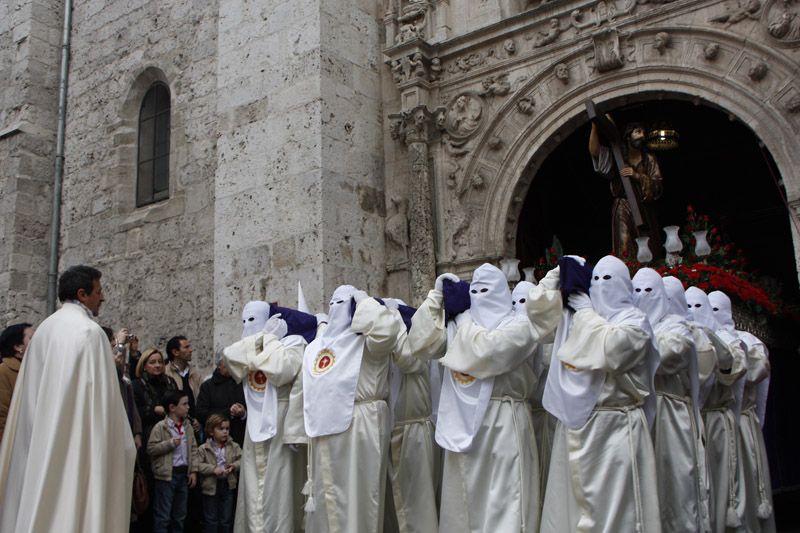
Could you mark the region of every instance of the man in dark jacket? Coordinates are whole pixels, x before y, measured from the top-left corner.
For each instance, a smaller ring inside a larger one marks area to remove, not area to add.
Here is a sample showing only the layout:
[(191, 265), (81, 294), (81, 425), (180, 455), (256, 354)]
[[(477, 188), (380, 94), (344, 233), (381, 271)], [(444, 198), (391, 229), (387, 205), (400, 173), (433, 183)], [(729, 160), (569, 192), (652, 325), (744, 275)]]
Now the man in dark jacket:
[(246, 423), (246, 413), (244, 392), (241, 384), (237, 384), (230, 375), (222, 358), (222, 349), (215, 354), (217, 367), (212, 376), (201, 385), (196, 404), (196, 414), (199, 422), (204, 426), (209, 414), (220, 414), (230, 417), (230, 436), (238, 445), (243, 446)]

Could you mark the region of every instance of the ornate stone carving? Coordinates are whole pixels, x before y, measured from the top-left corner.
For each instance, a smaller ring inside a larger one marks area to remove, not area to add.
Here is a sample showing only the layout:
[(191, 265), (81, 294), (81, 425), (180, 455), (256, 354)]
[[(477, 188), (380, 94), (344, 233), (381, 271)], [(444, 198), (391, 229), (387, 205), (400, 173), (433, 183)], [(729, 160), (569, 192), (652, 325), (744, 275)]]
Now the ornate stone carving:
[(514, 56), (517, 50), (516, 45), (513, 39), (506, 39), (503, 44), (503, 50), (508, 57)]
[(595, 52), (594, 59), (594, 67), (599, 72), (605, 72), (622, 67), (624, 64), (622, 57), (619, 39), (619, 33), (615, 30), (607, 30), (593, 34), (592, 37)]
[(561, 33), (562, 33), (567, 29), (561, 27), (558, 18), (551, 18), (549, 22), (549, 28), (545, 31), (538, 31), (533, 43), (534, 47), (543, 47), (557, 40)]
[(579, 8), (572, 11), (570, 15), (570, 25), (579, 31), (589, 27), (599, 27), (604, 23), (612, 22), (616, 18), (632, 13), (638, 4), (646, 4), (648, 0), (633, 0), (629, 1), (627, 6), (619, 9), (614, 2), (608, 3), (602, 0), (589, 9), (588, 16)]
[(703, 56), (706, 60), (711, 61), (715, 60), (718, 55), (720, 47), (718, 43), (709, 43), (704, 46), (703, 52)]
[(559, 79), (566, 86), (569, 82), (569, 71), (568, 66), (562, 62), (555, 65), (554, 69), (554, 73), (557, 79)]
[(520, 99), (517, 104), (517, 108), (520, 113), (527, 115), (532, 115), (535, 110), (535, 99), (531, 96), (527, 96)]
[(409, 59), (410, 72), (410, 76), (415, 76), (424, 79), (428, 79), (428, 71), (424, 63), (423, 59), (422, 54), (418, 53), (414, 53)]
[(464, 145), (466, 145), (468, 140), (464, 139), (461, 140), (453, 139), (449, 134), (445, 133), (442, 136), (442, 143), (447, 153), (453, 157), (459, 158), (467, 154), (472, 150)]
[(395, 39), (395, 44), (412, 41), (418, 39), (425, 39), (425, 28), (427, 20), (427, 13), (429, 9), (429, 4), (427, 0), (409, 0), (406, 5), (402, 8), (400, 16), (397, 19), (400, 25), (398, 34)]
[(446, 114), (444, 122), (445, 130), (451, 139), (464, 139), (473, 135), (480, 127), (484, 119), (483, 104), (479, 95), (473, 92), (465, 92), (457, 95), (446, 108)]
[(405, 143), (406, 135), (406, 128), (404, 120), (395, 120), (390, 123), (390, 135), (393, 140), (398, 140)]
[(657, 33), (653, 44), (653, 48), (659, 52), (662, 56), (671, 43), (671, 35), (667, 32), (663, 31)]
[(766, 63), (762, 61), (760, 61), (753, 64), (748, 71), (748, 75), (750, 79), (756, 82), (761, 81), (766, 75), (768, 71), (768, 67)]
[(785, 106), (786, 109), (789, 113), (794, 114), (800, 113), (800, 94), (796, 94), (788, 100)]
[(488, 145), (491, 150), (499, 150), (503, 145), (503, 141), (500, 137), (494, 136), (492, 136), (488, 141)]
[(769, 35), (773, 38), (784, 44), (795, 45), (800, 45), (800, 1), (796, 0), (771, 0), (765, 9), (765, 16), (761, 18), (766, 27)]
[(473, 68), (482, 65), (486, 59), (483, 54), (476, 52), (465, 56), (457, 58), (453, 63), (448, 66), (447, 71), (454, 74), (468, 72)]
[(440, 80), (441, 76), (442, 67), (440, 58), (436, 57), (431, 59), (430, 72), (430, 81), (434, 82)]
[(759, 0), (739, 0), (736, 6), (728, 6), (725, 12), (708, 20), (713, 23), (723, 23), (726, 28), (738, 23), (746, 19), (758, 20), (759, 16), (757, 14), (761, 8), (761, 4)]
[(503, 96), (508, 95), (511, 89), (511, 85), (508, 79), (508, 74), (504, 73), (497, 76), (491, 76), (482, 81), (483, 92), (482, 90), (479, 94), (481, 96)]
[(408, 199), (401, 197), (392, 197), (390, 211), (392, 214), (387, 218), (385, 231), (390, 250), (391, 256), (397, 259), (394, 263), (396, 268), (404, 263), (408, 262), (409, 230), (409, 224), (407, 215), (408, 209)]

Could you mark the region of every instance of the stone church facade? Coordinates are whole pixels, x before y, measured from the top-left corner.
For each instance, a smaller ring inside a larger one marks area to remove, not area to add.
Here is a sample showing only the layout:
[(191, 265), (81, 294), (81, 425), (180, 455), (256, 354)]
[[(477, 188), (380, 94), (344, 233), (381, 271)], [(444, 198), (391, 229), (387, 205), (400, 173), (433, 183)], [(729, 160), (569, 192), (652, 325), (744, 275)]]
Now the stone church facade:
[[(398, 296), (418, 305), (438, 272), (453, 271), (467, 277), (478, 264), (514, 255), (515, 223), (537, 169), (558, 143), (586, 121), (585, 99), (609, 106), (668, 96), (714, 107), (749, 126), (774, 157), (795, 219), (800, 207), (800, 0), (675, 1), (629, 0), (340, 0), (175, 2), (76, 1), (72, 11), (58, 266), (85, 263), (101, 268), (107, 299), (100, 322), (139, 333), (144, 347), (163, 344), (173, 333), (187, 334), (207, 368), (214, 349), (238, 338), (240, 309), (253, 298), (294, 306), (298, 280), (313, 310), (323, 311), (335, 286), (348, 282), (373, 294)], [(0, 308), (6, 321), (43, 319), (46, 307), (63, 11), (63, 3), (25, 0), (0, 7), (0, 180), (3, 207), (0, 217)], [(167, 88), (169, 126), (167, 198), (146, 204), (137, 200), (142, 102), (155, 84)]]

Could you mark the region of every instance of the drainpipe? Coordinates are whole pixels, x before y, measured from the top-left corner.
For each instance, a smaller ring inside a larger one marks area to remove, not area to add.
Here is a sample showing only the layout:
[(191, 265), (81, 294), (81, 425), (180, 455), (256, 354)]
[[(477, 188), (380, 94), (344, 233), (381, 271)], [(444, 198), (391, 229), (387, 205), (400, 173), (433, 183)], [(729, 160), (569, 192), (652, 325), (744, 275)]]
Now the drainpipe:
[(58, 273), (58, 260), (59, 240), (61, 213), (61, 198), (64, 163), (64, 146), (68, 69), (70, 50), (70, 37), (72, 0), (64, 0), (64, 13), (61, 62), (59, 89), (59, 100), (55, 168), (53, 188), (53, 199), (51, 223), (50, 250), (50, 257), (48, 279), (47, 316), (55, 311), (57, 277)]

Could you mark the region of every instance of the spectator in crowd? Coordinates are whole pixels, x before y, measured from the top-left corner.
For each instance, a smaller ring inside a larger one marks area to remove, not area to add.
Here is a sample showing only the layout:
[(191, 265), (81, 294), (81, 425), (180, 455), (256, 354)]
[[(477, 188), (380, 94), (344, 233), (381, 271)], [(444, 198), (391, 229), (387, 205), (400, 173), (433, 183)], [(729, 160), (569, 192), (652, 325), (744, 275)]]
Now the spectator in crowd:
[[(231, 376), (222, 357), (223, 348), (217, 351), (215, 355), (215, 362), (217, 367), (211, 377), (202, 383), (197, 400), (196, 410), (197, 418), (201, 424), (206, 425), (209, 417), (213, 414), (223, 415), (227, 418), (230, 417), (230, 438), (240, 446), (243, 446), (246, 424), (245, 420), (246, 416), (245, 399), (243, 388)], [(211, 436), (207, 433), (207, 437)]]
[(211, 414), (205, 425), (205, 432), (208, 437), (207, 441), (199, 448), (199, 465), (200, 483), (203, 495), (203, 505), (206, 533), (228, 533), (230, 529), (234, 498), (232, 492), (236, 489), (242, 456), (242, 451), (239, 445), (229, 438), (230, 423), (226, 415), (219, 414)]
[(141, 356), (141, 352), (138, 350), (139, 340), (137, 336), (130, 333), (129, 328), (122, 328), (117, 332), (114, 347), (117, 353), (122, 354), (123, 361), (127, 361), (127, 368), (125, 368), (125, 372), (128, 377), (133, 377), (136, 366)]
[(161, 352), (154, 348), (145, 351), (139, 361), (136, 368), (136, 379), (133, 383), (135, 402), (141, 418), (144, 440), (149, 443), (149, 436), (152, 428), (166, 416), (166, 412), (161, 404), (161, 399), (166, 391), (179, 389), (176, 382), (164, 373), (164, 360)]
[(203, 380), (198, 371), (191, 366), (193, 350), (189, 342), (185, 336), (180, 335), (170, 338), (166, 346), (166, 351), (169, 362), (165, 370), (166, 375), (174, 379), (179, 389), (187, 393), (189, 400), (189, 413), (195, 433), (199, 435), (201, 430), (201, 425), (196, 419), (195, 407), (201, 384)]
[(0, 442), (3, 434), (14, 388), (26, 348), (33, 334), (32, 324), (27, 323), (22, 323), (9, 326), (0, 334), (0, 354), (3, 360), (0, 366)]
[(162, 400), (162, 407), (168, 414), (166, 418), (154, 426), (148, 441), (147, 451), (151, 459), (153, 474), (155, 478), (155, 487), (153, 503), (154, 524), (153, 533), (179, 532), (183, 531), (183, 524), (186, 514), (189, 488), (195, 487), (198, 464), (198, 453), (193, 431), (188, 430), (186, 423), (189, 409), (188, 396), (184, 391), (170, 390), (165, 393)]
[(136, 407), (132, 383), (130, 379), (124, 374), (124, 352), (117, 351), (118, 346), (112, 329), (104, 326), (102, 328), (108, 338), (111, 345), (118, 377), (120, 389), (124, 406), (127, 414), (129, 424), (131, 428), (137, 450), (141, 448), (142, 444), (142, 427), (141, 418)]

